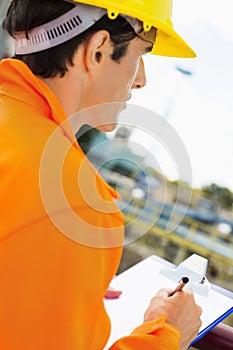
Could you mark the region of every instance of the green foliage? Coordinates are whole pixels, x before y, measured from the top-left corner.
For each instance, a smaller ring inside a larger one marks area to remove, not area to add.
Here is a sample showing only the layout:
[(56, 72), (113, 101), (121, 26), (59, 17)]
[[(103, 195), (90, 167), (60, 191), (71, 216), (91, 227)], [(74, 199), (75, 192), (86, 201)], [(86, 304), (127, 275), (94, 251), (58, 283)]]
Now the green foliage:
[(231, 192), (228, 188), (224, 187), (221, 187), (214, 183), (211, 184), (206, 186), (204, 186), (202, 187), (203, 195), (207, 198), (215, 201), (219, 203), (221, 207), (225, 208), (226, 209), (232, 209), (233, 207), (233, 192)]
[(178, 187), (190, 189), (190, 185), (186, 182), (181, 180), (174, 180), (176, 181), (171, 181), (171, 184), (176, 185)]

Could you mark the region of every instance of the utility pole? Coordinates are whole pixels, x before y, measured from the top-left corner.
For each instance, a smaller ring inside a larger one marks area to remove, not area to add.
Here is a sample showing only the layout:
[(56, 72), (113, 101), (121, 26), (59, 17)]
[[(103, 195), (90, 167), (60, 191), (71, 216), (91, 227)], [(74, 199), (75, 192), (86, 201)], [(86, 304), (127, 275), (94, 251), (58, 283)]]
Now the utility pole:
[(164, 114), (164, 118), (167, 120), (169, 120), (176, 101), (178, 93), (182, 86), (183, 80), (184, 82), (184, 77), (190, 77), (192, 76), (192, 72), (190, 71), (177, 66), (175, 69), (176, 76), (175, 80), (176, 79), (174, 90), (172, 92), (171, 96), (168, 101), (167, 104), (166, 109)]

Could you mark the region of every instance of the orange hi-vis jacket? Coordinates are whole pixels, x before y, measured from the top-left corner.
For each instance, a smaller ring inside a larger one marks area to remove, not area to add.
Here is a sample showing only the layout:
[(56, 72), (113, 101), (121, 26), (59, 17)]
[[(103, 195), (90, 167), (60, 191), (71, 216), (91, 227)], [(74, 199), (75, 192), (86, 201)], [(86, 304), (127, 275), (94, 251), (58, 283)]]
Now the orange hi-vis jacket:
[[(8, 59), (0, 61), (0, 208), (1, 212), (0, 229), (0, 350), (100, 350), (104, 348), (110, 333), (110, 321), (104, 307), (103, 299), (108, 286), (117, 270), (121, 256), (124, 231), (123, 217), (116, 204), (117, 193), (107, 185), (86, 158), (75, 139), (61, 104), (48, 86), (33, 74), (24, 63), (13, 59)], [(121, 339), (111, 346), (112, 350), (148, 349), (165, 350), (178, 350), (181, 332), (165, 321), (166, 315), (158, 319), (142, 324), (128, 336)]]

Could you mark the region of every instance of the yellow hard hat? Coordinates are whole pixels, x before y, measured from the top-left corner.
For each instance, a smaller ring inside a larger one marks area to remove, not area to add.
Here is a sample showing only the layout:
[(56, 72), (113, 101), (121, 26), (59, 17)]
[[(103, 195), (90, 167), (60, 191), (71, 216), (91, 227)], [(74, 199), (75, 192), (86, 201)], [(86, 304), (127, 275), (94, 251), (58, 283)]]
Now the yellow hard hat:
[(156, 55), (178, 57), (195, 57), (196, 55), (194, 51), (189, 46), (174, 30), (171, 20), (172, 8), (172, 0), (72, 0), (75, 2), (83, 3), (95, 6), (101, 7), (107, 10), (109, 18), (115, 19), (120, 14), (122, 14), (134, 17), (143, 22), (144, 30), (149, 31), (153, 27), (157, 28), (157, 35), (156, 42), (151, 53)]

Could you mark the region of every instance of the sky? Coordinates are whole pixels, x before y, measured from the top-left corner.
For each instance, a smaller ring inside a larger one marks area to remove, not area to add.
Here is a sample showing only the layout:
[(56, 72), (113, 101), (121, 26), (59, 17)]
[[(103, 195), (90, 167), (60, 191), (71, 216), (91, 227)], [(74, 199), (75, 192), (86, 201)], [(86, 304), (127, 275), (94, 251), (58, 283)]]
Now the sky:
[[(173, 0), (173, 14), (172, 18), (175, 29), (197, 53), (197, 59), (182, 59), (159, 57), (148, 55), (144, 57), (145, 67), (147, 75), (147, 85), (143, 90), (134, 91), (130, 103), (146, 107), (156, 112), (166, 119), (176, 131), (183, 142), (190, 158), (192, 169), (192, 187), (200, 187), (214, 182), (233, 191), (233, 56), (233, 35), (232, 8), (232, 0)], [(191, 75), (187, 76), (177, 71), (177, 67), (190, 71)], [(175, 175), (166, 168), (166, 175), (173, 180)]]

